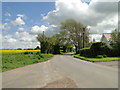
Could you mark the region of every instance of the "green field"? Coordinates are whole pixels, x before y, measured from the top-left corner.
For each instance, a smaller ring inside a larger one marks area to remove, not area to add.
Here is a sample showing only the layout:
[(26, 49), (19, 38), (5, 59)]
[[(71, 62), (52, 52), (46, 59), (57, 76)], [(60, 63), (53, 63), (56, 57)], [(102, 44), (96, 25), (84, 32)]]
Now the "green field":
[(13, 69), (24, 66), (37, 63), (46, 61), (52, 57), (54, 55), (50, 54), (46, 54), (34, 53), (23, 54), (25, 53), (2, 53), (2, 71), (5, 71)]
[(87, 61), (93, 62), (97, 62), (110, 61), (116, 61), (120, 60), (120, 57), (112, 57), (100, 58), (88, 58), (77, 55), (74, 55), (75, 58), (77, 58)]

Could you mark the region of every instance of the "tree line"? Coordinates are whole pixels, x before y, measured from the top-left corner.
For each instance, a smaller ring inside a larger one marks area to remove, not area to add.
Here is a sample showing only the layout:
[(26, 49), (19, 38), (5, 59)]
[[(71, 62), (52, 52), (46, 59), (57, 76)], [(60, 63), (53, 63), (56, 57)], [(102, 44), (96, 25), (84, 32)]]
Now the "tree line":
[(41, 49), (41, 53), (47, 53), (60, 54), (60, 50), (62, 50), (64, 52), (68, 51), (72, 51), (73, 47), (75, 47), (75, 50), (77, 54), (78, 52), (83, 46), (84, 45), (86, 47), (90, 46), (89, 45), (89, 29), (88, 31), (87, 26), (84, 25), (79, 22), (76, 22), (76, 21), (72, 19), (69, 19), (67, 20), (66, 21), (61, 23), (61, 31), (57, 34), (56, 34), (51, 37), (47, 37), (47, 36), (43, 34), (39, 34), (37, 38), (37, 39), (40, 43)]

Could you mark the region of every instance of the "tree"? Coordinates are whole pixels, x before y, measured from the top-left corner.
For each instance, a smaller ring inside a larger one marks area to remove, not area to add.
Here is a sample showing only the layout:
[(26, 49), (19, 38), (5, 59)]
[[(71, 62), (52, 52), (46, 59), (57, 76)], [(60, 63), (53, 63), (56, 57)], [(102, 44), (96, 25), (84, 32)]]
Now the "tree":
[(67, 42), (64, 44), (64, 47), (66, 47), (66, 52), (72, 52), (73, 45), (71, 43)]
[(119, 30), (115, 29), (111, 34), (111, 43), (112, 47), (117, 48), (118, 48), (119, 45), (120, 47), (120, 32), (117, 31)]
[[(79, 23), (72, 19), (70, 19), (66, 20), (66, 21), (61, 23), (61, 30), (62, 28), (65, 32), (66, 30), (66, 38), (68, 38), (71, 43), (72, 41), (72, 43), (75, 47), (76, 48), (76, 52), (83, 47), (83, 34), (84, 32), (84, 36), (85, 42), (84, 40), (86, 46), (89, 42), (89, 32), (86, 27), (86, 26), (80, 23)], [(84, 27), (85, 31), (83, 29)]]
[(49, 40), (49, 51), (48, 49), (49, 53), (57, 54), (60, 54), (60, 44), (59, 40), (56, 36), (55, 34), (54, 36), (50, 37)]
[(117, 52), (117, 56), (120, 56), (120, 33), (116, 28), (111, 34), (112, 39), (111, 44), (112, 48), (113, 46), (114, 53), (113, 54)]
[(41, 51), (41, 53), (47, 53), (60, 54), (60, 48), (59, 39), (55, 36), (57, 35), (55, 35), (51, 37), (46, 37), (45, 35), (39, 34), (37, 38), (37, 39), (40, 43)]
[(54, 36), (57, 38), (57, 39), (59, 43), (61, 50), (63, 50), (64, 54), (65, 52), (69, 52), (72, 51), (72, 47), (73, 47), (72, 43), (71, 43), (69, 38), (67, 38), (66, 34), (67, 36), (67, 32), (65, 31), (60, 31), (59, 33)]
[(119, 33), (117, 29), (115, 29), (111, 34), (112, 39), (112, 43), (116, 43), (119, 42), (120, 38), (120, 31)]
[(22, 48), (18, 48), (17, 50), (22, 50)]
[(47, 51), (49, 47), (49, 41), (47, 37), (45, 35), (39, 34), (37, 38), (37, 39), (40, 43), (41, 49), (41, 53), (47, 53)]

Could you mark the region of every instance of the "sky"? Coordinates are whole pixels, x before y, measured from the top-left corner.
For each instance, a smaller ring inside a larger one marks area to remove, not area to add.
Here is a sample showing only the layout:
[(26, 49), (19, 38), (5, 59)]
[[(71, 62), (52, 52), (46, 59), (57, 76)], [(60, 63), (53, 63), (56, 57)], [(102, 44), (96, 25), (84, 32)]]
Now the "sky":
[(111, 33), (114, 29), (118, 27), (118, 3), (116, 2), (94, 2), (94, 0), (88, 0), (91, 1), (86, 3), (82, 0), (57, 0), (54, 2), (2, 2), (2, 24), (0, 25), (0, 29), (2, 29), (2, 33), (0, 33), (0, 38), (2, 38), (2, 48), (4, 49), (8, 49), (8, 48), (12, 49), (17, 48), (34, 48), (39, 45), (39, 43), (36, 39), (36, 38), (38, 34), (43, 32), (44, 31), (47, 36), (51, 36), (59, 32), (60, 30), (60, 23), (63, 22), (68, 19), (72, 19), (76, 20), (76, 21), (86, 25), (90, 28), (91, 38), (89, 39), (93, 40), (94, 37), (96, 41), (100, 41), (103, 32), (104, 33)]

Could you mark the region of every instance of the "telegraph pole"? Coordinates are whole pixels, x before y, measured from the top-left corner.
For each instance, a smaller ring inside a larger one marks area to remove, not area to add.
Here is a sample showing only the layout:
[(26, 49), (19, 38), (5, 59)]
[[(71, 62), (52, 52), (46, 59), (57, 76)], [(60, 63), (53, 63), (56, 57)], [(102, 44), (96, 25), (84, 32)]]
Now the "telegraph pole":
[(84, 45), (85, 35), (85, 28), (83, 28), (83, 47), (84, 49)]
[(44, 30), (43, 32), (43, 37), (44, 35)]
[(44, 38), (44, 34), (45, 32), (43, 30), (43, 40)]

